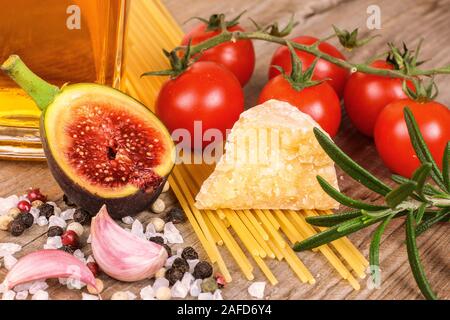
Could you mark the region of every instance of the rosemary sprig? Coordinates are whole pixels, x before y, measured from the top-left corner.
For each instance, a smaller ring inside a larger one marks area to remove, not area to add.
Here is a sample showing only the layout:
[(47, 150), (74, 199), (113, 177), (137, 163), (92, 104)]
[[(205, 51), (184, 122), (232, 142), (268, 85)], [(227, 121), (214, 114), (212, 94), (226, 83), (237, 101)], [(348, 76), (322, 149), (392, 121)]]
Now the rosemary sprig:
[(377, 228), (373, 236), (370, 247), (369, 252), (369, 260), (371, 268), (372, 276), (372, 280), (375, 284), (380, 282), (379, 273), (380, 268), (379, 257), (379, 251), (381, 240), (382, 235), (384, 232), (386, 227), (394, 216), (393, 214), (387, 216), (384, 220)]
[[(420, 262), (416, 241), (416, 237), (422, 234), (432, 226), (441, 221), (447, 221), (450, 216), (450, 192), (448, 186), (449, 175), (449, 142), (443, 156), (444, 162), (442, 173), (438, 168), (425, 142), (411, 111), (406, 107), (404, 111), (405, 119), (412, 144), (422, 164), (413, 174), (411, 179), (394, 175), (393, 180), (399, 184), (393, 189), (358, 165), (338, 147), (334, 144), (330, 138), (319, 129), (314, 130), (317, 140), (324, 150), (337, 165), (344, 171), (361, 184), (384, 196), (386, 205), (373, 204), (350, 198), (343, 194), (321, 177), (317, 177), (319, 183), (325, 192), (337, 201), (346, 206), (359, 209), (342, 214), (306, 218), (308, 222), (317, 226), (325, 226), (330, 228), (294, 245), (296, 251), (311, 249), (325, 244), (374, 224), (380, 223), (375, 232), (371, 243), (369, 256), (373, 279), (376, 284), (379, 280), (379, 251), (382, 235), (391, 220), (407, 215), (406, 233), (407, 237), (406, 241), (409, 260), (414, 277), (422, 293), (428, 299), (435, 299), (436, 296), (431, 289)], [(427, 183), (427, 179), (431, 177), (439, 188)]]
[(310, 216), (306, 217), (306, 221), (311, 224), (315, 226), (322, 227), (331, 227), (348, 220), (359, 217), (362, 215), (361, 210), (354, 210), (350, 211), (338, 214), (333, 214), (321, 216)]
[(413, 275), (423, 295), (428, 299), (432, 300), (436, 300), (437, 296), (433, 292), (427, 279), (421, 263), (417, 247), (416, 240), (416, 233), (414, 223), (414, 219), (413, 210), (410, 210), (407, 216), (406, 225), (406, 241), (408, 257)]

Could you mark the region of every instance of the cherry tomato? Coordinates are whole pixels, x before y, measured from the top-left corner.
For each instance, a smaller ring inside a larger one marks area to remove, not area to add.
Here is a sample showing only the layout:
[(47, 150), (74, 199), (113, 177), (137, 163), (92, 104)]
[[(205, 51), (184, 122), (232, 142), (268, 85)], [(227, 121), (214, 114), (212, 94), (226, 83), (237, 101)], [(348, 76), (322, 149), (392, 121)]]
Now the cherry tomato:
[[(168, 80), (162, 87), (159, 93), (156, 103), (156, 114), (172, 133), (175, 129), (187, 129), (191, 135), (191, 146), (195, 148), (194, 139), (194, 121), (201, 121), (202, 127), (202, 138), (205, 131), (209, 129), (219, 129), (222, 133), (223, 137), (225, 137), (227, 129), (231, 129), (233, 125), (238, 119), (240, 114), (244, 109), (244, 97), (242, 89), (239, 82), (232, 72), (217, 63), (201, 61), (195, 63), (177, 77)], [(204, 147), (211, 142), (204, 141), (202, 146)]]
[[(212, 61), (221, 64), (235, 74), (242, 86), (243, 86), (248, 82), (252, 75), (255, 64), (255, 54), (253, 44), (251, 40), (239, 40), (234, 42), (230, 41), (226, 42), (202, 52), (199, 61)], [(187, 45), (190, 38), (193, 45), (204, 41), (219, 34), (220, 30), (206, 31), (207, 26), (204, 22), (196, 26), (183, 37), (182, 44)], [(244, 31), (238, 24), (227, 29), (232, 32), (235, 31)]]
[[(313, 80), (321, 80), (328, 79), (329, 84), (333, 87), (339, 97), (341, 97), (349, 74), (348, 70), (337, 66), (330, 62), (320, 59), (316, 65), (313, 76)], [(291, 62), (289, 49), (285, 45), (276, 50), (272, 58), (269, 70), (269, 80), (280, 74), (280, 72), (272, 66), (280, 66), (286, 73), (290, 73), (292, 67)], [(322, 42), (319, 46), (319, 50), (334, 57), (345, 60), (345, 57), (332, 45), (326, 42)], [(302, 62), (302, 66), (303, 72), (312, 64), (316, 58), (314, 55), (298, 50), (295, 51)], [(301, 36), (291, 40), (297, 43), (307, 45), (311, 45), (317, 42), (319, 39), (308, 36)]]
[[(406, 94), (403, 92), (402, 85), (403, 79), (366, 74), (360, 72), (356, 72), (350, 76), (345, 87), (344, 94), (344, 102), (345, 108), (350, 119), (354, 126), (362, 133), (368, 136), (373, 136), (373, 132), (376, 121), (380, 113), (386, 105), (396, 100), (407, 98)], [(394, 69), (393, 65), (381, 60), (377, 60), (371, 64), (372, 67), (382, 69)]]
[(427, 145), (432, 155), (438, 166), (442, 168), (442, 162), (443, 154), (446, 144), (450, 139), (450, 110), (445, 106), (437, 102), (432, 101), (423, 103), (416, 102), (410, 99), (402, 99), (391, 103), (382, 110), (376, 122), (374, 133), (375, 144), (379, 154), (388, 168), (395, 173), (399, 174), (406, 177), (411, 177), (412, 173), (420, 166), (420, 162), (415, 152), (411, 143), (403, 113), (405, 106), (408, 106), (411, 110)]
[(275, 99), (287, 102), (296, 107), (301, 111), (308, 114), (328, 133), (333, 136), (338, 132), (341, 119), (341, 111), (339, 99), (337, 95), (331, 86), (327, 82), (323, 82), (317, 85), (305, 88), (299, 91), (293, 88), (291, 84), (285, 79), (283, 75), (279, 75), (269, 81), (263, 89), (259, 97), (259, 104), (271, 99)]

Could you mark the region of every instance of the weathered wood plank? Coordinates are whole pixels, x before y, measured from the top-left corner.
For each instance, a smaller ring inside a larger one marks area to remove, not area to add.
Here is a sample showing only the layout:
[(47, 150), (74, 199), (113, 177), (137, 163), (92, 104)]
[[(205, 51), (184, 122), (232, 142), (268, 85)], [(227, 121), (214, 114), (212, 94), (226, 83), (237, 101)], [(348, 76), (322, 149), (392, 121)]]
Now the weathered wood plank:
[[(423, 58), (432, 58), (425, 66), (450, 64), (450, 36), (448, 32), (450, 25), (450, 0), (432, 1), (408, 1), (368, 0), (336, 1), (328, 0), (312, 1), (268, 0), (264, 1), (250, 0), (207, 1), (199, 0), (164, 0), (166, 5), (180, 23), (192, 16), (206, 16), (218, 12), (224, 12), (232, 16), (247, 9), (246, 17), (252, 17), (262, 24), (278, 21), (285, 24), (294, 11), (300, 23), (293, 32), (293, 36), (303, 34), (325, 37), (331, 33), (331, 23), (343, 28), (359, 27), (362, 35), (370, 33), (365, 26), (367, 5), (380, 5), (382, 16), (382, 29), (375, 32), (383, 35), (366, 47), (346, 54), (353, 61), (363, 61), (368, 57), (386, 51), (386, 41), (416, 43), (419, 37), (424, 37)], [(366, 289), (366, 280), (361, 280), (362, 290), (356, 293), (345, 281), (340, 279), (336, 272), (320, 254), (303, 252), (298, 255), (318, 280), (314, 286), (300, 283), (284, 262), (268, 261), (268, 265), (280, 281), (276, 287), (268, 286), (266, 293), (270, 299), (415, 299), (421, 297), (411, 275), (403, 243), (404, 231), (401, 221), (395, 221), (388, 227), (382, 241), (381, 262), (383, 280), (381, 289), (372, 290)], [(8, 162), (2, 161), (0, 165), (0, 196), (20, 193), (32, 186), (41, 187), (52, 199), (61, 203), (62, 193), (54, 182), (44, 163)], [(424, 264), (431, 283), (441, 298), (450, 298), (448, 245), (450, 238), (447, 225), (440, 224), (421, 237), (418, 242)], [(345, 118), (337, 143), (357, 161), (386, 181), (390, 173), (382, 164), (370, 139), (360, 136)], [(259, 92), (266, 81), (269, 62), (276, 45), (255, 41), (257, 56), (256, 70), (252, 79), (245, 89), (247, 107), (254, 105)], [(45, 229), (35, 226), (20, 238), (13, 238), (0, 230), (0, 242), (15, 241), (24, 245), (23, 254), (42, 247), (46, 240)], [(224, 297), (229, 299), (248, 298), (247, 289), (249, 282), (242, 276), (234, 262), (229, 262), (234, 282), (224, 290)], [(350, 178), (344, 176), (339, 182), (342, 190), (352, 196), (364, 199), (379, 200), (377, 196), (355, 184)], [(130, 290), (137, 294), (148, 281), (131, 284), (121, 283), (102, 276), (107, 286), (105, 299), (118, 290)], [(373, 227), (351, 236), (351, 240), (367, 255)], [(55, 299), (80, 298), (79, 293), (57, 285), (50, 290), (51, 297)], [(187, 223), (180, 227), (187, 243), (193, 245), (205, 257), (197, 238)], [(450, 93), (442, 89), (450, 85), (450, 77), (438, 77), (441, 93), (439, 100), (450, 105)], [(164, 195), (168, 204), (174, 205), (176, 201), (171, 193)], [(260, 271), (255, 267), (256, 280), (265, 280)], [(243, 18), (242, 25), (247, 28), (253, 27), (248, 19)], [(221, 250), (227, 261), (233, 261), (226, 250)], [(144, 223), (150, 219), (151, 215), (139, 217)], [(6, 271), (0, 268), (0, 280)], [(193, 22), (182, 27), (187, 30)]]

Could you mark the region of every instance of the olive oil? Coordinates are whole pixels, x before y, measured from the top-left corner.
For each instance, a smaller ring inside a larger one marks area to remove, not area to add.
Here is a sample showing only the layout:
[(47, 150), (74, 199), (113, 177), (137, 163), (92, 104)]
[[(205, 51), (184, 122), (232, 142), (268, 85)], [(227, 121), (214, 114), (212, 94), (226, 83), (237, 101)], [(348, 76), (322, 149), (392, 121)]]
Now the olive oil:
[[(125, 0), (4, 0), (0, 9), (0, 64), (12, 54), (18, 54), (30, 68), (47, 81), (61, 87), (64, 83), (95, 82), (118, 87), (121, 73), (122, 50), (125, 4)], [(12, 128), (37, 128), (40, 112), (30, 98), (4, 74), (0, 74), (0, 145), (4, 145), (6, 141), (15, 141), (14, 137), (5, 137), (1, 133), (6, 131), (13, 132)]]

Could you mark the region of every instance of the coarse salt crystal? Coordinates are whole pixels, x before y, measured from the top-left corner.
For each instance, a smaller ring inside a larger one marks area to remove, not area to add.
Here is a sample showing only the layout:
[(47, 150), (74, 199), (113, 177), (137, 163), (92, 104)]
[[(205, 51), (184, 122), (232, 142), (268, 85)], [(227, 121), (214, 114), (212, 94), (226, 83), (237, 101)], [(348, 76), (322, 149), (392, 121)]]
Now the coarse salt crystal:
[(0, 198), (0, 215), (7, 214), (8, 211), (12, 208), (16, 207), (19, 201), (19, 197), (16, 195), (12, 195), (6, 198)]
[(58, 278), (59, 283), (62, 285), (67, 285), (67, 278)]
[(23, 290), (25, 291), (21, 291), (17, 292), (15, 299), (18, 300), (26, 300), (28, 296), (28, 294), (29, 294), (27, 290)]
[(47, 240), (46, 245), (44, 245), (44, 249), (58, 249), (62, 247), (62, 240), (60, 236), (56, 236), (52, 237), (48, 237)]
[(83, 291), (82, 296), (82, 300), (99, 300), (98, 296), (90, 294), (84, 293)]
[(90, 233), (86, 241), (89, 245), (92, 241), (91, 234)]
[(2, 282), (1, 284), (0, 282), (0, 293), (3, 293), (7, 291), (7, 287), (5, 283), (6, 282)]
[(168, 243), (173, 244), (180, 244), (184, 243), (184, 240), (181, 234), (179, 233), (165, 233), (164, 236), (167, 240)]
[(165, 267), (168, 268), (172, 267), (172, 265), (175, 259), (179, 257), (180, 256), (174, 255), (170, 257), (166, 260)]
[(174, 222), (169, 222), (165, 224), (164, 229), (164, 233), (180, 233), (180, 232), (175, 226), (173, 223)]
[(67, 224), (64, 219), (58, 216), (54, 215), (49, 218), (49, 228), (53, 226), (58, 226), (64, 229), (66, 228)]
[(197, 279), (191, 284), (190, 291), (190, 295), (193, 297), (198, 297), (201, 292), (201, 284), (203, 280), (201, 279)]
[(69, 277), (71, 278), (67, 278), (67, 282), (66, 285), (68, 289), (73, 290), (78, 290), (82, 289), (85, 285), (85, 284), (81, 282), (78, 278), (74, 277)]
[(212, 293), (208, 292), (204, 293), (200, 293), (198, 296), (198, 300), (213, 300), (214, 297)]
[(48, 288), (48, 284), (44, 281), (37, 281), (33, 282), (29, 289), (29, 293), (33, 295), (40, 291), (46, 290)]
[(217, 291), (216, 289), (213, 295), (213, 300), (223, 300), (222, 293), (221, 295), (221, 290), (217, 289)]
[(32, 296), (32, 300), (49, 300), (49, 297), (48, 292), (47, 292), (43, 290), (39, 290)]
[(131, 231), (131, 233), (141, 238), (143, 238), (145, 239), (146, 237), (144, 233), (144, 228), (142, 224), (139, 220), (136, 219), (132, 224)]
[(128, 300), (136, 300), (137, 296), (132, 292), (130, 291), (126, 291), (127, 297), (128, 295)]
[(164, 237), (167, 239), (168, 243), (175, 244), (180, 244), (184, 242), (183, 238), (180, 233), (180, 232), (175, 226), (172, 222), (169, 222), (165, 224), (164, 229)]
[(248, 291), (251, 296), (256, 298), (261, 299), (264, 297), (264, 293), (266, 284), (266, 282), (254, 282), (249, 286)]
[(4, 292), (2, 296), (2, 300), (14, 300), (15, 296), (16, 296), (16, 292), (12, 291), (13, 290), (9, 290), (5, 292)]
[(181, 281), (178, 281), (172, 286), (171, 291), (171, 296), (175, 298), (185, 298), (187, 295), (189, 291), (189, 287), (188, 289)]
[(84, 253), (79, 249), (78, 249), (74, 251), (73, 254), (75, 257), (80, 258), (84, 258)]
[(86, 263), (95, 262), (95, 260), (93, 256), (91, 255), (90, 254), (86, 260)]
[(133, 224), (134, 220), (131, 216), (127, 216), (122, 218), (122, 222), (128, 225), (129, 225)]
[(17, 259), (14, 256), (10, 255), (6, 255), (4, 258), (4, 265), (7, 270), (11, 270), (13, 266), (17, 263)]
[(30, 214), (32, 215), (34, 219), (34, 223), (36, 224), (40, 214), (40, 210), (38, 208), (32, 207), (30, 210)]
[(195, 279), (191, 273), (187, 272), (186, 273), (185, 272), (181, 281), (182, 284), (189, 290), (191, 286)]
[(28, 291), (33, 284), (35, 282), (29, 282), (21, 284), (15, 286), (13, 290), (16, 292), (25, 291), (29, 292)]
[(199, 259), (193, 259), (191, 260), (187, 260), (187, 261), (189, 265), (189, 272), (191, 273), (195, 272), (194, 271), (195, 266), (199, 263)]
[(23, 248), (19, 245), (14, 243), (0, 243), (0, 258), (1, 258), (8, 255), (12, 255), (20, 251)]
[(155, 293), (159, 288), (164, 287), (169, 287), (169, 281), (165, 278), (159, 278), (155, 280), (153, 285), (152, 287)]
[(66, 210), (62, 212), (61, 211), (60, 217), (64, 220), (72, 220), (75, 212), (76, 210), (75, 208), (71, 208)]
[(44, 226), (48, 224), (48, 219), (44, 216), (40, 216), (37, 220), (37, 224), (40, 226)]
[(142, 300), (155, 300), (155, 292), (152, 286), (150, 285), (148, 285), (140, 290), (140, 296)]
[(145, 236), (146, 234), (147, 239), (154, 235), (156, 232), (154, 225), (152, 223), (148, 223), (146, 227)]

